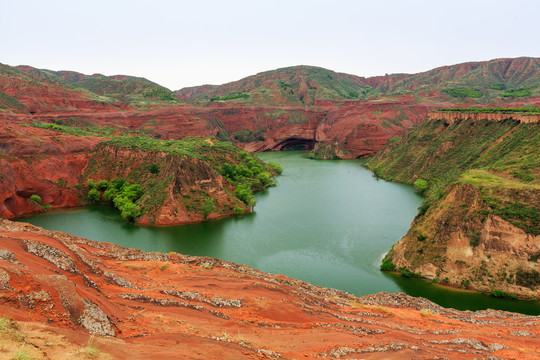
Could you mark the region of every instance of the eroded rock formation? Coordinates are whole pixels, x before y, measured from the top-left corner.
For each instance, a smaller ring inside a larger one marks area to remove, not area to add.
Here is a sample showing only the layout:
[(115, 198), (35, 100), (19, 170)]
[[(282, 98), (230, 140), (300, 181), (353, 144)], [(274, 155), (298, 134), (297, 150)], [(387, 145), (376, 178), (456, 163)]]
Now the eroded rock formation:
[[(157, 359), (165, 357), (218, 359), (237, 358), (272, 358), (295, 359), (306, 357), (349, 358), (506, 358), (535, 359), (540, 356), (538, 349), (540, 321), (537, 317), (493, 311), (464, 312), (443, 308), (427, 300), (400, 294), (377, 294), (359, 298), (341, 291), (314, 286), (304, 282), (261, 272), (248, 267), (216, 259), (169, 254), (149, 253), (44, 230), (31, 225), (0, 220), (0, 313), (9, 315), (16, 320), (30, 322), (28, 328), (33, 328), (32, 322), (44, 323), (41, 332), (64, 335), (62, 343), (81, 342), (81, 332), (108, 337), (97, 340), (103, 357)], [(54, 346), (40, 345), (35, 339), (41, 358), (54, 351)], [(28, 336), (29, 342), (36, 337)]]

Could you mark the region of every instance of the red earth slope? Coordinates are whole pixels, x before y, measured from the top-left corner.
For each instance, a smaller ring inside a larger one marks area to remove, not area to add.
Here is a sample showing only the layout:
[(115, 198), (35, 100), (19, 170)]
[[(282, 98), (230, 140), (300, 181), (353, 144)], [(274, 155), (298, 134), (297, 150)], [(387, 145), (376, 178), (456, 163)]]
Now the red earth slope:
[(377, 294), (359, 298), (341, 291), (323, 288), (282, 276), (264, 273), (245, 266), (210, 258), (144, 252), (104, 243), (99, 243), (57, 232), (51, 232), (26, 224), (0, 220), (0, 314), (8, 314), (16, 320), (46, 323), (46, 332), (60, 334), (69, 341), (77, 342), (83, 332), (108, 337), (99, 340), (101, 351), (119, 359), (128, 357), (136, 359), (185, 358), (197, 359), (274, 358), (292, 359), (325, 357), (346, 359), (447, 358), (453, 359), (506, 358), (535, 359), (539, 357), (540, 321), (537, 317), (494, 311), (464, 312), (443, 308), (424, 299), (400, 294)]

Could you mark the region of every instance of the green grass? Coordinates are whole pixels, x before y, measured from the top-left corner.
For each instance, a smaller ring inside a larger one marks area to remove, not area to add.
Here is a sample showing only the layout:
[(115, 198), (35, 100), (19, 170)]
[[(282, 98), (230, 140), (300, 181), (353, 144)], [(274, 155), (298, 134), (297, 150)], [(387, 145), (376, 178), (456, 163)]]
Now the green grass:
[(446, 89), (441, 90), (448, 95), (452, 97), (456, 97), (463, 98), (467, 97), (472, 98), (479, 98), (483, 96), (483, 92), (479, 89), (475, 88), (450, 88)]
[(506, 187), (522, 189), (540, 189), (540, 185), (535, 185), (529, 184), (514, 180), (507, 179), (507, 178), (496, 175), (486, 170), (468, 170), (460, 175), (459, 181), (463, 183), (473, 184), (478, 187), (482, 186), (485, 187)]

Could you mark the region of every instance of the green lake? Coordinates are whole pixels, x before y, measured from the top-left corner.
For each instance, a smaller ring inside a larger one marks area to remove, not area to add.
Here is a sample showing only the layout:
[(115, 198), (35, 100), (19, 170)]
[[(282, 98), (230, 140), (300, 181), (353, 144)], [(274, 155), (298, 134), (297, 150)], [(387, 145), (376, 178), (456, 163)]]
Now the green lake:
[(176, 252), (183, 254), (214, 257), (250, 266), (266, 272), (281, 274), (322, 286), (340, 289), (360, 296), (378, 292), (404, 292), (411, 295), (425, 297), (443, 306), (464, 310), (499, 309), (536, 315), (540, 314), (540, 303), (500, 299), (476, 293), (443, 288), (422, 280), (405, 278), (379, 271), (379, 266), (384, 253), (406, 233), (423, 199), (412, 187), (376, 179), (362, 164), (361, 160), (321, 161), (305, 159), (302, 151), (259, 153), (263, 161), (275, 161), (284, 168), (283, 174), (277, 178), (277, 186), (258, 194), (255, 212), (244, 216), (197, 224), (168, 227), (137, 227), (122, 220), (116, 210), (110, 207), (88, 207), (54, 211), (19, 219), (50, 230), (56, 230), (91, 239), (149, 251)]

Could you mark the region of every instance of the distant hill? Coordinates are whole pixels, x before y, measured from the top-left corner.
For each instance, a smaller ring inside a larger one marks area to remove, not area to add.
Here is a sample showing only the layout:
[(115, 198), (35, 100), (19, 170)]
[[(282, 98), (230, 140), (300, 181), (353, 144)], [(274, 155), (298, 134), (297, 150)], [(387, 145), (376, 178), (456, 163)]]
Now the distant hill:
[(0, 64), (0, 109), (16, 112), (36, 112), (66, 110), (87, 110), (91, 109), (109, 110), (121, 108), (130, 108), (144, 109), (158, 106), (184, 104), (173, 92), (144, 78), (121, 75), (111, 76), (106, 76), (98, 74), (88, 75), (70, 71), (55, 71), (40, 69), (29, 66), (11, 66)]
[(371, 86), (367, 84), (365, 78), (347, 74), (339, 73), (319, 67), (307, 66), (294, 66), (260, 73), (237, 81), (217, 86), (206, 85), (201, 87), (184, 88), (175, 92), (190, 103), (203, 102), (215, 102), (232, 101), (249, 104), (262, 105), (288, 105), (295, 106), (314, 105), (316, 100), (340, 101), (349, 100), (356, 100), (363, 97), (375, 95)]
[(315, 105), (317, 101), (338, 101), (356, 100), (392, 94), (410, 94), (458, 103), (468, 100), (480, 103), (487, 103), (496, 99), (509, 100), (540, 95), (540, 73), (539, 69), (540, 59), (523, 57), (512, 59), (498, 59), (481, 62), (471, 62), (442, 67), (416, 74), (396, 74), (366, 78), (353, 75), (338, 73), (322, 68), (310, 66), (295, 66), (264, 72), (233, 82), (218, 86), (212, 85), (184, 88), (175, 92), (190, 103), (233, 102), (261, 105), (281, 105), (286, 106)]

